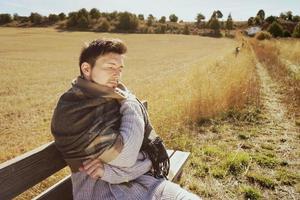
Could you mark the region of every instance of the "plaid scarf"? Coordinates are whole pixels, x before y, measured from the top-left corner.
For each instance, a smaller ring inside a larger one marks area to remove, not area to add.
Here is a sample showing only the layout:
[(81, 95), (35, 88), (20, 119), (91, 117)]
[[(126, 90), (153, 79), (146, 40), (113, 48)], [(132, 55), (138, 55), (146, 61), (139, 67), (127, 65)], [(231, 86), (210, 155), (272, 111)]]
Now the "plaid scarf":
[[(119, 111), (120, 109), (120, 101), (126, 99), (126, 94), (128, 90), (124, 84), (120, 82), (117, 87), (126, 92), (121, 94), (112, 88), (106, 87), (84, 79), (80, 76), (72, 81), (72, 87), (61, 96), (54, 111), (51, 123), (51, 131), (54, 138), (56, 147), (61, 153), (66, 162), (69, 166), (72, 172), (77, 172), (83, 161), (91, 158), (93, 159), (97, 158), (106, 163), (116, 158), (123, 148), (123, 142), (119, 130), (122, 116)], [(153, 174), (158, 177), (167, 176), (169, 169), (169, 161), (168, 156), (161, 139), (157, 135), (152, 126), (146, 109), (141, 102), (137, 99), (143, 114), (145, 123), (145, 127), (144, 138), (141, 150), (145, 151), (149, 156), (154, 166)]]
[[(115, 159), (122, 149), (123, 145), (119, 130), (121, 119), (119, 100), (125, 99), (125, 97), (117, 93), (111, 88), (94, 83), (90, 81), (86, 80), (79, 76), (72, 81), (72, 87), (61, 96), (54, 111), (51, 123), (51, 132), (54, 137), (56, 146), (73, 172), (77, 172), (83, 161), (92, 158), (98, 158), (105, 163)], [(123, 90), (127, 90), (124, 84), (121, 83), (117, 86)]]

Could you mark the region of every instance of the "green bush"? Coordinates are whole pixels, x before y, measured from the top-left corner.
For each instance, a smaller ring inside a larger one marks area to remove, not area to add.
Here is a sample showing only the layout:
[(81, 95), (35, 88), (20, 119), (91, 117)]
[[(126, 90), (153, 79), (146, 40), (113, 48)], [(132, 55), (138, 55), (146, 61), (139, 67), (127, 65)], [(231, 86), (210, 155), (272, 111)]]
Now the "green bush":
[(296, 38), (300, 38), (300, 22), (299, 22), (294, 29), (292, 36)]
[(283, 37), (291, 37), (291, 33), (287, 30), (284, 30), (283, 33)]
[(88, 28), (90, 22), (90, 18), (89, 13), (84, 7), (83, 9), (81, 9), (77, 12), (70, 12), (68, 15), (67, 27), (75, 27), (79, 28), (84, 29)]
[(155, 21), (155, 17), (151, 14), (149, 14), (147, 18), (146, 24), (148, 25), (146, 26), (152, 26), (153, 25)]
[(67, 27), (73, 27), (77, 25), (77, 16), (78, 16), (77, 12), (71, 12), (68, 14)]
[(89, 22), (88, 18), (84, 16), (80, 16), (77, 20), (77, 27), (80, 28), (88, 28)]
[(268, 32), (264, 31), (259, 31), (261, 32), (256, 33), (255, 38), (258, 40), (267, 40), (271, 39), (272, 35)]
[(98, 19), (101, 15), (98, 9), (94, 8), (92, 8), (89, 13), (90, 17), (93, 19)]
[(275, 37), (281, 37), (283, 34), (283, 29), (281, 25), (275, 21), (268, 27), (268, 32), (269, 32)]
[(216, 36), (216, 37), (221, 35), (220, 31), (221, 27), (221, 25), (218, 19), (216, 18), (212, 18), (209, 23), (209, 28), (213, 29), (214, 31), (214, 36)]
[(43, 19), (41, 15), (38, 13), (31, 13), (29, 17), (29, 20), (34, 24), (38, 24), (42, 23), (42, 19)]
[(117, 25), (117, 29), (123, 31), (133, 31), (137, 30), (139, 23), (137, 16), (128, 12), (124, 12), (119, 14), (119, 21)]
[(144, 15), (143, 14), (139, 14), (138, 17), (139, 20), (144, 21)]
[(98, 31), (103, 32), (109, 32), (110, 30), (111, 25), (110, 24), (109, 22), (105, 17), (101, 22), (98, 28)]
[(162, 16), (159, 21), (161, 23), (166, 23), (166, 17), (164, 16)]
[(169, 20), (172, 22), (177, 22), (178, 21), (178, 17), (174, 14), (172, 14), (169, 16)]
[(164, 24), (160, 25), (158, 25), (155, 29), (154, 31), (156, 32), (154, 33), (163, 34), (166, 32), (167, 26)]
[(12, 18), (10, 14), (0, 14), (0, 24), (4, 24), (8, 23), (12, 21)]
[(183, 30), (183, 34), (187, 35), (191, 34), (190, 33), (189, 27), (186, 23)]
[(60, 20), (59, 16), (55, 14), (49, 14), (48, 18), (50, 23), (55, 23)]
[(60, 20), (65, 20), (66, 18), (66, 16), (63, 12), (58, 15)]
[(277, 20), (276, 18), (278, 17), (276, 17), (271, 15), (271, 16), (268, 17), (264, 20), (270, 24)]

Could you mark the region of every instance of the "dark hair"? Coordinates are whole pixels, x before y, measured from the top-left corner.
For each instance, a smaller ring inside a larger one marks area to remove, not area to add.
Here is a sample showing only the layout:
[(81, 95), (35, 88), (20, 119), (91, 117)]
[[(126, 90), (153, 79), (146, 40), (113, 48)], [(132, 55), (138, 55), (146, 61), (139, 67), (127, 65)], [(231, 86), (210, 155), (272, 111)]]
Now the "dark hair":
[(82, 71), (81, 70), (81, 66), (83, 62), (86, 62), (90, 64), (92, 68), (94, 67), (95, 63), (99, 56), (104, 55), (111, 52), (119, 54), (124, 54), (127, 52), (127, 48), (123, 41), (119, 39), (112, 39), (102, 38), (104, 39), (100, 39), (94, 40), (84, 47), (82, 49), (79, 59), (79, 64), (80, 74), (83, 75)]

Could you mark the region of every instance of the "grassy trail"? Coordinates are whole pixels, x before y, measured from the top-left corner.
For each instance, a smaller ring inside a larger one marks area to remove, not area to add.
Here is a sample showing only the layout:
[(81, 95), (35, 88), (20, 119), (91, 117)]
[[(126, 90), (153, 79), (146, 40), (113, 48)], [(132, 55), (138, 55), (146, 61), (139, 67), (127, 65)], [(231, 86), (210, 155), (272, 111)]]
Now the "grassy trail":
[[(300, 152), (299, 139), (299, 129), (294, 122), (295, 120), (293, 115), (288, 115), (286, 106), (280, 101), (283, 99), (283, 95), (280, 91), (280, 87), (270, 76), (268, 72), (261, 63), (257, 63), (257, 71), (260, 79), (261, 85), (261, 98), (263, 107), (262, 111), (265, 117), (264, 124), (261, 129), (260, 139), (262, 143), (264, 141), (270, 142), (270, 148), (272, 145), (278, 158), (283, 159), (282, 165), (288, 164), (293, 171), (299, 174), (300, 173), (299, 169), (300, 163), (299, 155), (296, 154)], [(300, 197), (293, 187), (286, 185), (279, 185), (274, 193), (275, 197), (281, 199), (297, 199)]]

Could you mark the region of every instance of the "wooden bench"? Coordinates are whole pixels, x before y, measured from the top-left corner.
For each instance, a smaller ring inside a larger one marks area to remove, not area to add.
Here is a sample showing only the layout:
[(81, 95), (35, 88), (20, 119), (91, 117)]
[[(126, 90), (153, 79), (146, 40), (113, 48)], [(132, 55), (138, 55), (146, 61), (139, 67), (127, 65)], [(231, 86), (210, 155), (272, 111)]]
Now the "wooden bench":
[[(65, 162), (56, 148), (53, 141), (24, 154), (0, 164), (0, 199), (3, 200), (11, 199), (37, 184), (67, 166)], [(60, 199), (69, 200), (73, 199), (72, 194), (72, 185), (70, 175), (69, 175), (64, 178), (34, 198), (35, 200), (48, 199), (56, 200)], [(168, 150), (168, 154), (170, 158), (170, 171), (168, 177), (168, 179), (174, 182), (178, 181), (182, 173), (183, 167), (187, 161), (190, 154), (189, 152), (176, 151), (172, 150)], [(143, 101), (143, 104), (147, 107), (147, 102)]]

